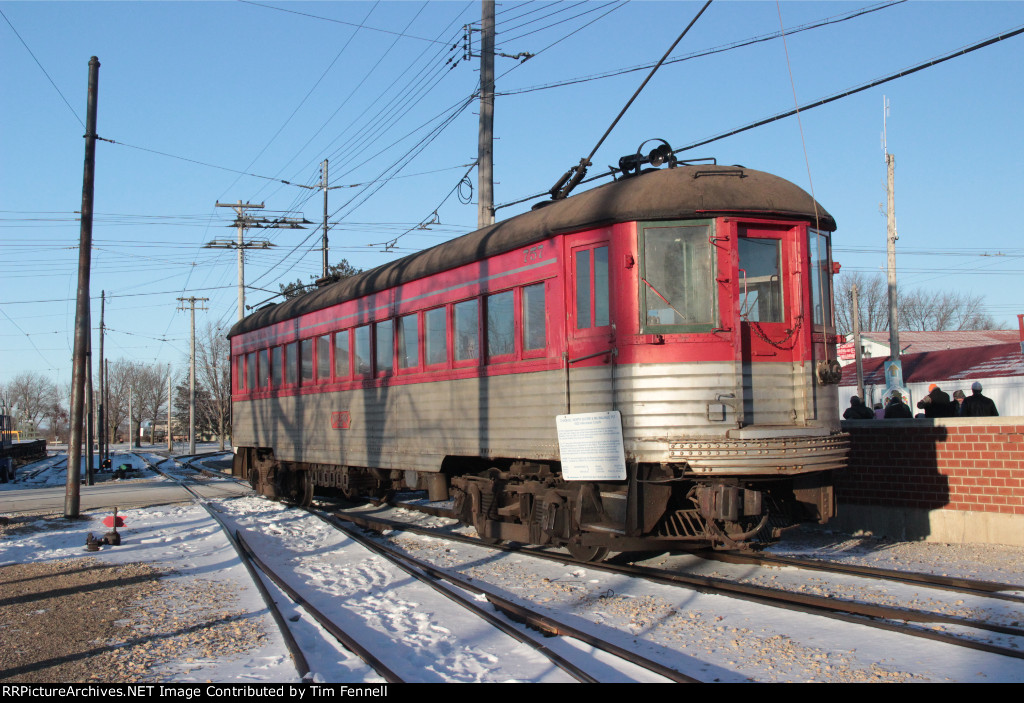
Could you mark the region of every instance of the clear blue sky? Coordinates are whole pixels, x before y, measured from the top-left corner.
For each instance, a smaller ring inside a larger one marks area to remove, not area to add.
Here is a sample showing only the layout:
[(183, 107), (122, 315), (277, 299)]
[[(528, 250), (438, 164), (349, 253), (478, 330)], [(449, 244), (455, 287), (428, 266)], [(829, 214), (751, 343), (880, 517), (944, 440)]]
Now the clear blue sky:
[[(70, 381), (82, 182), (88, 60), (100, 58), (98, 134), (105, 139), (97, 148), (92, 292), (94, 325), (99, 325), (99, 291), (106, 290), (107, 357), (186, 366), (189, 315), (178, 310), (177, 297), (209, 297), (208, 310), (197, 314), (197, 327), (209, 321), (227, 330), (237, 316), (236, 252), (202, 247), (213, 239), (234, 238), (233, 213), (215, 202), (265, 202), (264, 213), (322, 218), (322, 193), (280, 183), (316, 184), (324, 157), (330, 164), (330, 194), (332, 262), (343, 258), (364, 269), (476, 228), (476, 207), (451, 194), (475, 158), (478, 121), (475, 104), (459, 109), (477, 88), (477, 61), (444, 62), (462, 56), (462, 24), (479, 21), (480, 3), (474, 2), (0, 2), (2, 124), (0, 147), (0, 383), (21, 371), (40, 371), (63, 383)], [(879, 270), (885, 265), (884, 160), (881, 144), (883, 94), (890, 102), (888, 145), (895, 158), (900, 286), (963, 291), (984, 296), (988, 312), (1004, 326), (1016, 327), (1015, 313), (1024, 311), (1021, 221), (1016, 210), (1022, 191), (1024, 34), (812, 111), (793, 117), (685, 152), (778, 174), (812, 191), (837, 220), (836, 257), (847, 270)], [(794, 92), (803, 105), (1024, 25), (1023, 2), (905, 2), (825, 27), (664, 66), (597, 153), (592, 174), (654, 137), (681, 147), (793, 108)], [(536, 91), (540, 87), (655, 62), (696, 14), (702, 2), (498, 3), (498, 49), (537, 54), (525, 63), (497, 58), (495, 201), (500, 204), (548, 190), (561, 174), (590, 150), (646, 74), (644, 70)], [(247, 255), (247, 303), (261, 303), (282, 283), (320, 271), (319, 233), (309, 230), (249, 231), (277, 246)], [(719, 2), (709, 8), (672, 55), (680, 57), (779, 32), (781, 8), (773, 2)], [(782, 25), (788, 29), (885, 3), (781, 2)], [(529, 204), (498, 210), (499, 220), (524, 210)], [(417, 231), (436, 211), (440, 225)], [(404, 234), (390, 252), (381, 245)]]

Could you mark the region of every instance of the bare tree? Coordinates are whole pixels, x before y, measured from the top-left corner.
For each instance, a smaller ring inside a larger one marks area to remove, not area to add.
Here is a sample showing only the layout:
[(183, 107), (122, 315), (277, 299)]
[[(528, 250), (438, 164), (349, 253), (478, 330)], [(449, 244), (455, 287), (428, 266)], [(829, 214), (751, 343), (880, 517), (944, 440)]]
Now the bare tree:
[(230, 376), (230, 347), (224, 332), (208, 322), (197, 340), (196, 351), (197, 386), (201, 386), (207, 395), (216, 434), (218, 435), (221, 450), (225, 450), (225, 438), (230, 432), (230, 407), (231, 399)]
[(169, 368), (155, 364), (139, 364), (136, 368), (136, 373), (134, 377), (133, 394), (134, 399), (132, 415), (137, 427), (141, 427), (144, 420), (148, 420), (155, 425), (166, 400), (166, 390), (167, 382), (170, 372)]
[[(118, 434), (123, 424), (129, 421), (128, 414), (129, 395), (136, 369), (134, 363), (123, 358), (111, 363), (108, 368), (107, 379), (107, 398), (104, 407), (104, 422), (109, 442), (113, 443), (117, 442)], [(130, 437), (130, 426), (128, 430)]]
[(56, 384), (44, 375), (34, 372), (22, 372), (15, 376), (4, 388), (5, 403), (9, 408), (13, 406), (16, 411), (12, 413), (16, 422), (34, 434), (38, 431), (40, 422), (49, 412), (58, 399), (58, 390)]
[[(995, 328), (995, 322), (984, 311), (983, 297), (944, 290), (937, 293), (920, 289), (911, 289), (898, 292), (897, 311), (900, 329), (918, 331), (963, 330), (986, 330)], [(889, 327), (888, 320), (888, 285), (882, 273), (871, 275), (860, 272), (844, 272), (836, 279), (835, 300), (837, 331), (841, 334), (850, 334), (853, 328), (852, 307), (852, 288), (855, 283), (858, 289), (861, 329), (867, 331), (887, 331)]]
[[(166, 401), (166, 385), (170, 369), (161, 365), (136, 362), (120, 359), (110, 365), (108, 380), (108, 401), (104, 412), (106, 425), (112, 441), (116, 441), (116, 436), (123, 423), (127, 423), (126, 434), (133, 446), (137, 442), (138, 430), (144, 420), (156, 422)], [(131, 399), (131, 417), (129, 417), (129, 395)]]

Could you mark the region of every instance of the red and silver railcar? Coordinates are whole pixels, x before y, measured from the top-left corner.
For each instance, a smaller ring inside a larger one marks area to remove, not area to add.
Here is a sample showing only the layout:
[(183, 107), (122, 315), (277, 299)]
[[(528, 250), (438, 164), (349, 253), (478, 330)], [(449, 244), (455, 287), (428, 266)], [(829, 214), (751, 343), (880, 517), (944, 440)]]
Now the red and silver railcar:
[[(689, 165), (640, 173), (584, 192), (257, 312), (231, 329), (235, 471), (268, 496), (308, 503), (315, 491), (378, 494), (402, 488), (427, 489), (432, 500), (453, 499), (456, 511), (484, 537), (565, 546), (580, 557), (601, 558), (610, 550), (741, 546), (777, 536), (780, 530), (804, 520), (826, 521), (834, 512), (832, 472), (845, 466), (849, 440), (839, 431), (830, 238), (836, 222), (804, 190), (781, 178), (741, 167)], [(588, 475), (587, 434), (578, 432), (594, 417), (600, 424), (592, 439), (600, 471)], [(568, 421), (572, 443), (557, 429)]]

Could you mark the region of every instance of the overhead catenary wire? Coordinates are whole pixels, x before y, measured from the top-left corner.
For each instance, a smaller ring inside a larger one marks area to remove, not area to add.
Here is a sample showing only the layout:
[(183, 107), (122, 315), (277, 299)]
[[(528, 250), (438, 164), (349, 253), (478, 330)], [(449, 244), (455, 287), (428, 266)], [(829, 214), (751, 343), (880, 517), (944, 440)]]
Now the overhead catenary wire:
[[(818, 100), (728, 131), (675, 149), (676, 153), (694, 149), (794, 115), (799, 111), (805, 112), (888, 82), (908, 76), (923, 70), (1017, 36), (1024, 33), (1024, 26), (1020, 26), (941, 56), (910, 67)], [(542, 197), (550, 193), (542, 192), (495, 206), (495, 210)], [(580, 182), (583, 183), (614, 175), (618, 169), (612, 169), (607, 172)]]
[[(858, 9), (839, 15), (826, 18), (794, 27), (781, 32), (774, 32), (744, 39), (708, 49), (694, 52), (667, 60), (663, 65), (671, 65), (730, 51), (831, 25), (848, 21), (907, 2), (907, 0), (890, 0), (890, 1)], [(607, 71), (599, 74), (566, 79), (536, 86), (498, 91), (496, 95), (505, 97), (570, 86), (593, 81), (602, 80), (641, 71), (650, 70), (655, 64), (644, 64)]]

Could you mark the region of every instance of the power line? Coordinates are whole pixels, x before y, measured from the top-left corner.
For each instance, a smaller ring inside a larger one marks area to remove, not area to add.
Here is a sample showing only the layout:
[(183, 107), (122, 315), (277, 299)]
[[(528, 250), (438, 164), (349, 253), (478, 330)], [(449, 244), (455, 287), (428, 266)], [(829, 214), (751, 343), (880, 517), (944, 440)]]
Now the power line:
[(400, 38), (406, 38), (421, 41), (441, 44), (443, 42), (419, 36), (377, 28), (336, 19), (288, 9), (273, 6), (255, 2), (251, 0), (237, 0), (242, 3), (273, 10), (289, 13), (320, 20), (354, 27), (387, 34), (394, 35)]
[[(741, 40), (709, 49), (691, 53), (680, 57), (667, 59), (665, 66), (729, 51), (823, 27), (847, 21), (903, 3), (908, 0), (893, 0), (893, 1), (858, 9), (841, 15), (833, 16), (785, 30), (757, 36)], [(648, 70), (654, 67), (654, 63), (612, 70), (603, 73), (563, 80), (535, 86), (498, 92), (499, 96), (509, 96), (547, 90), (625, 75), (630, 73)]]
[(52, 86), (72, 113), (75, 118), (84, 129), (85, 124), (60, 90), (36, 56), (6, 15), (0, 9), (0, 14), (8, 24), (19, 40), (31, 56)]
[(791, 116), (838, 100), (940, 64), (1014, 37), (1024, 33), (1024, 25), (974, 44), (889, 75), (819, 100), (747, 125), (688, 145), (676, 150), (678, 152), (690, 150)]

